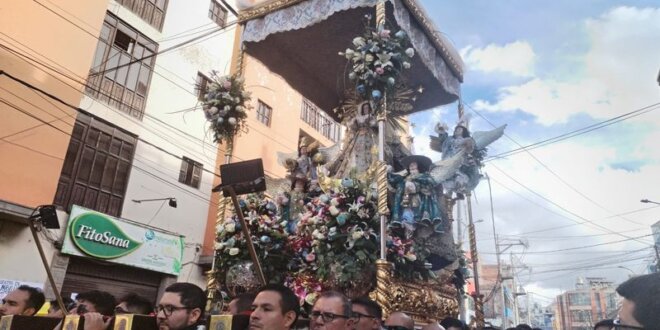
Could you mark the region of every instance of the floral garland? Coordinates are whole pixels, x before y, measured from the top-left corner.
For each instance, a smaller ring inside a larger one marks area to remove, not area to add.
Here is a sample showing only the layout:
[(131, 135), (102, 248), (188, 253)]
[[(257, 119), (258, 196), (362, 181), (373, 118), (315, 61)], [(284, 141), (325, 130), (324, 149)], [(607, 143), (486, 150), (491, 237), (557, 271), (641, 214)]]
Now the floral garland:
[[(251, 238), (258, 256), (262, 263), (262, 268), (267, 279), (271, 282), (282, 282), (288, 266), (288, 262), (291, 258), (291, 253), (287, 243), (288, 239), (287, 222), (282, 220), (276, 215), (277, 209), (274, 203), (256, 195), (249, 195), (248, 197), (239, 201), (242, 211), (251, 234)], [(226, 218), (224, 222), (216, 227), (217, 236), (215, 245), (216, 253), (216, 263), (217, 275), (223, 284), (227, 272), (231, 267), (251, 260), (238, 216), (234, 216)]]
[(202, 107), (207, 120), (210, 124), (213, 131), (214, 142), (221, 143), (224, 141), (231, 141), (233, 137), (247, 131), (246, 118), (247, 120), (247, 111), (251, 109), (249, 102), (251, 100), (250, 93), (244, 89), (244, 78), (235, 75), (227, 76), (219, 76), (217, 71), (212, 71), (211, 76), (212, 82), (207, 86), (208, 88), (202, 99)]
[(391, 37), (391, 30), (383, 28), (377, 30), (367, 24), (365, 34), (352, 40), (353, 48), (348, 48), (339, 54), (349, 60), (352, 65), (348, 78), (355, 84), (355, 90), (360, 97), (371, 102), (377, 106), (386, 91), (392, 91), (400, 81), (400, 75), (403, 70), (411, 68), (411, 59), (415, 54), (407, 35), (404, 31), (400, 30)]

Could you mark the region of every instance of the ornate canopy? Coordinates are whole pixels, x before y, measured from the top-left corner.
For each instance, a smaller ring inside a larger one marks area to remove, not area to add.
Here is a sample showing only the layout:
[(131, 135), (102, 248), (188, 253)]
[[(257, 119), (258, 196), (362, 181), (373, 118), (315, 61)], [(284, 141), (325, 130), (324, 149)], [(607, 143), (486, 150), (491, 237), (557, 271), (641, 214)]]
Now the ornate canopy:
[[(339, 106), (344, 88), (349, 86), (347, 77), (348, 69), (345, 58), (337, 54), (350, 46), (353, 38), (362, 34), (364, 30), (364, 15), (375, 16), (375, 7), (379, 0), (273, 0), (263, 2), (241, 11), (239, 19), (246, 24), (242, 36), (245, 52), (263, 63), (286, 80), (298, 91), (321, 108), (329, 110)], [(463, 75), (463, 64), (457, 52), (438, 31), (415, 0), (387, 0), (387, 23), (394, 29), (402, 29), (407, 33), (417, 54), (407, 75), (407, 84), (411, 89), (423, 88), (424, 92), (418, 96), (411, 113), (428, 109), (455, 101), (458, 97)]]

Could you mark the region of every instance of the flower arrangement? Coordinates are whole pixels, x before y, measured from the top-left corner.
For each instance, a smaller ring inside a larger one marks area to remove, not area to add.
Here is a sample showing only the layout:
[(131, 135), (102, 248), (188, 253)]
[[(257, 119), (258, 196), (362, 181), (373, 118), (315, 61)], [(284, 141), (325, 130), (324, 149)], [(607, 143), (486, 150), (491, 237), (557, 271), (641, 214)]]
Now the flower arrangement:
[[(287, 245), (288, 240), (287, 223), (276, 214), (277, 209), (274, 203), (260, 196), (254, 195), (250, 195), (239, 201), (242, 211), (251, 234), (251, 240), (254, 244), (258, 256), (261, 261), (264, 274), (270, 282), (282, 282), (290, 259), (290, 250)], [(217, 236), (215, 245), (216, 255), (216, 268), (220, 279), (224, 280), (226, 273), (231, 267), (251, 260), (238, 216), (234, 215), (225, 219), (224, 223), (218, 225), (216, 229)]]
[(400, 30), (392, 35), (390, 30), (386, 28), (375, 29), (367, 24), (365, 34), (352, 39), (352, 47), (338, 54), (349, 60), (352, 65), (348, 77), (355, 85), (356, 92), (361, 98), (372, 101), (377, 106), (386, 91), (392, 91), (400, 81), (400, 75), (402, 71), (411, 67), (411, 59), (416, 53), (411, 46), (407, 35), (404, 31)]
[(210, 124), (215, 142), (220, 143), (224, 141), (229, 141), (234, 137), (247, 130), (246, 120), (247, 116), (247, 111), (251, 109), (249, 102), (251, 100), (250, 93), (244, 89), (244, 78), (235, 75), (229, 76), (219, 76), (217, 71), (211, 71), (211, 77), (212, 81), (203, 97), (202, 103), (202, 107), (207, 120)]
[[(277, 203), (259, 195), (249, 195), (239, 201), (251, 233), (251, 237), (268, 281), (287, 284), (298, 296), (302, 306), (311, 305), (318, 292), (328, 289), (340, 290), (350, 297), (365, 296), (375, 285), (375, 264), (379, 255), (380, 239), (378, 230), (380, 225), (375, 202), (368, 193), (369, 189), (356, 179), (342, 179), (340, 184), (320, 194), (308, 194), (303, 200), (302, 213), (295, 226), (290, 226), (289, 219), (284, 217), (282, 209), (287, 203)], [(429, 252), (422, 243), (390, 233), (387, 244), (388, 260), (395, 264), (395, 277), (407, 280), (427, 279), (433, 276), (426, 261)], [(251, 260), (238, 218), (232, 215), (217, 227), (216, 256), (216, 266), (219, 282), (224, 283), (228, 271)]]
[(412, 239), (402, 237), (395, 235), (391, 235), (387, 242), (387, 259), (394, 264), (395, 273), (398, 277), (408, 281), (415, 280), (427, 280), (435, 276), (426, 260), (429, 254), (428, 250), (421, 244)]
[(313, 198), (305, 205), (306, 209), (298, 224), (293, 249), (299, 260), (298, 275), (313, 274), (326, 286), (343, 291), (350, 295), (352, 290), (357, 297), (357, 291), (369, 290), (374, 281), (365, 270), (372, 269), (378, 256), (379, 243), (377, 233), (378, 223), (374, 203), (366, 199), (365, 190), (360, 188), (354, 180), (344, 180), (338, 192), (325, 193)]

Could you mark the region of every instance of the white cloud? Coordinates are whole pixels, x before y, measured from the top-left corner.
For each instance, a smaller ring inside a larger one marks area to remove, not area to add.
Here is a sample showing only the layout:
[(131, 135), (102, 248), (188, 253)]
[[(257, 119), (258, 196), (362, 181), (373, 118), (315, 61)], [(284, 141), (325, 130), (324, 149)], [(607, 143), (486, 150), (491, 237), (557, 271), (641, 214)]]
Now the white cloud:
[(567, 122), (572, 115), (583, 113), (599, 119), (613, 117), (659, 101), (658, 85), (656, 80), (659, 67), (660, 44), (657, 38), (660, 33), (660, 9), (641, 9), (629, 7), (617, 7), (594, 19), (587, 19), (583, 25), (589, 40), (589, 49), (583, 57), (584, 72), (574, 73), (572, 77), (562, 77), (550, 79), (538, 77), (519, 85), (502, 87), (498, 91), (496, 101), (478, 100), (474, 103), (475, 108), (493, 111), (513, 111), (518, 109), (534, 115), (540, 124), (549, 125)]
[(502, 45), (491, 44), (483, 48), (476, 48), (469, 46), (462, 49), (460, 53), (466, 64), (470, 69), (482, 71), (488, 73), (508, 73), (516, 76), (527, 77), (532, 76), (535, 62), (536, 56), (531, 46), (527, 42), (519, 41)]

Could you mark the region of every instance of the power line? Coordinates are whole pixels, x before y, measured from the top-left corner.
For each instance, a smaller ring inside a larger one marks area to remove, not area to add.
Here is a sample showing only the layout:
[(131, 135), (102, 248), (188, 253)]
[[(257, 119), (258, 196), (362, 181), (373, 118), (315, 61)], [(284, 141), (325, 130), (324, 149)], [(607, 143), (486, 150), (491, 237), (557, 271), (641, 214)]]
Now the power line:
[[(160, 181), (170, 185), (180, 190), (205, 202), (207, 202), (215, 206), (218, 206), (218, 204), (209, 199), (191, 192), (178, 186), (172, 182), (168, 180), (166, 180), (135, 164), (132, 164), (132, 166), (141, 171), (147, 174)], [(58, 156), (51, 155), (32, 148), (17, 144), (6, 140), (2, 140), (11, 144), (39, 154), (63, 161), (65, 159)], [(24, 110), (0, 98), (0, 103), (3, 103), (23, 113), (27, 113)], [(51, 125), (47, 125), (49, 126), (70, 137), (71, 137), (71, 134)], [(41, 119), (37, 117), (35, 119), (45, 124), (46, 122)], [(154, 167), (149, 166), (153, 169), (162, 173), (163, 172)], [(136, 160), (148, 166), (149, 165), (143, 162), (138, 159), (134, 158)]]
[[(102, 95), (121, 104), (121, 101), (106, 93), (86, 84), (68, 76), (65, 74), (35, 59), (0, 44), (0, 47), (4, 48), (13, 53), (17, 56), (22, 57), (24, 61), (30, 60), (36, 64), (42, 65), (59, 74), (77, 83), (89, 88)], [(206, 150), (205, 145), (206, 147), (207, 142), (185, 132), (145, 112), (144, 116), (153, 119), (158, 122), (181, 133), (190, 140), (194, 140), (202, 143), (203, 150)], [(274, 139), (273, 136), (261, 131), (255, 127), (250, 127), (262, 135), (269, 137), (271, 140), (289, 149), (289, 145), (283, 143), (277, 139)], [(51, 76), (64, 84), (77, 91), (78, 89), (65, 82), (56, 76), (40, 68), (39, 69), (43, 72)], [(93, 98), (89, 98), (94, 102), (106, 108), (116, 112), (116, 109), (112, 108), (108, 105)], [(200, 107), (194, 107), (176, 111), (174, 112), (190, 111)], [(215, 158), (211, 158), (204, 154), (202, 158), (206, 157), (211, 162), (215, 162)], [(212, 148), (212, 152), (217, 152), (217, 149)], [(121, 112), (117, 112), (124, 116), (126, 115)], [(158, 136), (162, 138), (159, 134), (153, 133)]]
[[(520, 147), (531, 157), (546, 170), (550, 173), (562, 183), (576, 193), (591, 203), (602, 209), (609, 213), (615, 213), (601, 204), (597, 202), (576, 188), (564, 179), (533, 154), (529, 149), (525, 149), (521, 144), (507, 134), (503, 133), (506, 137)], [(496, 128), (495, 124), (491, 122), (483, 115), (478, 111), (474, 109), (468, 105), (469, 110), (470, 109), (495, 128)], [(618, 217), (624, 220), (638, 225), (645, 225), (634, 221), (621, 216)], [(655, 104), (660, 106), (660, 103)]]
[[(531, 150), (568, 139), (577, 136), (602, 128), (609, 126), (615, 123), (635, 117), (655, 110), (659, 108), (660, 102), (658, 102), (629, 112), (597, 123), (544, 140), (533, 143), (532, 144), (508, 151), (488, 157), (484, 162), (488, 162), (493, 160), (498, 159), (515, 154)], [(469, 108), (483, 118), (490, 124), (493, 125), (488, 120), (468, 105)]]
[[(608, 232), (614, 233), (620, 236), (630, 239), (630, 236), (625, 235), (612, 230), (606, 227), (596, 223), (577, 214), (556, 203), (540, 194), (532, 189), (528, 187), (508, 174), (504, 171), (500, 169), (496, 165), (492, 164), (492, 166), (513, 181), (528, 191), (562, 210), (582, 220), (587, 223), (597, 227)], [(636, 241), (643, 244), (650, 244), (646, 242)], [(567, 218), (577, 223), (579, 222), (573, 219)]]

